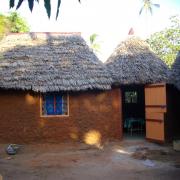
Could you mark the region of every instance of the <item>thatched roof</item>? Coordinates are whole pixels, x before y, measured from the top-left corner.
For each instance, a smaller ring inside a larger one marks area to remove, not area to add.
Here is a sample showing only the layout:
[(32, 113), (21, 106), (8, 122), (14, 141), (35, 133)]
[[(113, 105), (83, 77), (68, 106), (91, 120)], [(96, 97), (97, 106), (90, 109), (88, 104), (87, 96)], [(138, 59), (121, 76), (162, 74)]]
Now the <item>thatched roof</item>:
[(168, 68), (163, 61), (158, 58), (150, 49), (147, 43), (137, 37), (132, 36), (127, 39), (118, 45), (114, 52), (112, 54), (108, 59), (106, 62), (106, 65), (108, 69), (112, 75), (114, 83), (115, 84), (142, 84), (155, 83), (166, 82), (168, 79)]
[(91, 51), (80, 35), (72, 34), (66, 34), (64, 35), (56, 33), (27, 33), (23, 34), (11, 34), (4, 38), (0, 43), (0, 88), (11, 89), (9, 88), (17, 89), (30, 90), (42, 92), (59, 91), (75, 91), (91, 89), (98, 89), (103, 90), (112, 88), (111, 87), (112, 80), (110, 75), (106, 69), (104, 64), (100, 62), (92, 50)]
[(180, 91), (180, 50), (177, 55), (176, 59), (173, 65), (172, 66), (170, 78), (171, 81), (169, 82), (173, 83)]

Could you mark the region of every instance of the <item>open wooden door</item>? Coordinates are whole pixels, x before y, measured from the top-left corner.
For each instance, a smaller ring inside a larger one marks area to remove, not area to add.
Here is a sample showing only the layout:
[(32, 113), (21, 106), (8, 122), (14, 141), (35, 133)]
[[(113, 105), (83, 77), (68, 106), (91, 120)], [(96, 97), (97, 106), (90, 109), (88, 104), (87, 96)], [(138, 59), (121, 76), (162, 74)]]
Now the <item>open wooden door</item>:
[(146, 138), (152, 141), (160, 142), (164, 142), (165, 140), (165, 127), (164, 129), (165, 113), (167, 112), (166, 99), (166, 84), (153, 84), (149, 85), (146, 85), (145, 88), (145, 108), (146, 126)]

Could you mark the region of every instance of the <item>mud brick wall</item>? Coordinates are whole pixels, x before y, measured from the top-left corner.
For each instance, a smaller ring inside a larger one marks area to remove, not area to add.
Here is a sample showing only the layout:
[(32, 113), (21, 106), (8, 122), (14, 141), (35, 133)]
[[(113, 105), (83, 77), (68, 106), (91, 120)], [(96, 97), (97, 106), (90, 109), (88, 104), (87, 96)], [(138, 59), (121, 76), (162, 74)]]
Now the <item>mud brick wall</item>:
[(31, 92), (3, 90), (0, 91), (0, 143), (17, 143), (52, 142), (82, 141), (90, 144), (97, 143), (93, 141), (103, 142), (107, 140), (118, 139), (122, 139), (122, 128), (121, 97), (121, 93), (119, 89), (115, 89), (108, 91), (96, 91), (72, 93), (69, 93), (69, 116), (47, 117), (42, 117), (40, 114), (40, 94), (35, 94)]

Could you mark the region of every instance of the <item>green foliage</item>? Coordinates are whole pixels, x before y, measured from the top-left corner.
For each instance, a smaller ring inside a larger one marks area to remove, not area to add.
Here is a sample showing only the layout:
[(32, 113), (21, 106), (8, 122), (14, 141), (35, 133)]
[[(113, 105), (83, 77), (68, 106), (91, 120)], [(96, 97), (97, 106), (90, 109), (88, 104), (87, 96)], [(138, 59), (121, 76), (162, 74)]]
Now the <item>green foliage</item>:
[(26, 21), (21, 17), (20, 16), (18, 13), (14, 12), (11, 13), (7, 16), (0, 14), (0, 39), (7, 33), (11, 32), (15, 33), (22, 32), (28, 32), (29, 30), (29, 26), (28, 26)]
[(98, 35), (94, 33), (94, 35), (93, 33), (90, 37), (90, 43), (93, 44), (96, 40), (98, 36)]
[(8, 30), (10, 26), (10, 24), (7, 17), (1, 14), (0, 15), (0, 40)]
[(93, 34), (89, 37), (90, 45), (91, 49), (92, 48), (95, 53), (99, 52), (100, 50), (100, 45), (97, 41), (98, 35), (95, 33)]
[[(50, 19), (51, 13), (51, 0), (44, 0), (44, 6), (46, 10), (47, 14), (47, 15)], [(28, 5), (30, 10), (32, 11), (34, 6), (34, 1), (38, 2), (39, 4), (39, 0), (28, 0)], [(60, 5), (61, 5), (61, 0), (57, 0), (57, 6), (56, 15), (56, 19), (58, 18)], [(15, 7), (15, 1), (17, 0), (9, 0), (9, 7), (11, 8)], [(25, 0), (18, 0), (18, 5), (17, 3), (16, 9), (18, 9), (22, 4)], [(78, 0), (79, 3), (81, 3), (81, 0)]]
[(28, 32), (30, 30), (29, 26), (28, 26), (26, 21), (21, 17), (20, 16), (17, 12), (11, 12), (13, 13), (9, 13), (11, 14), (7, 17), (10, 23), (10, 27), (9, 31), (14, 33), (23, 32)]
[(180, 50), (180, 17), (178, 16), (174, 16), (170, 17), (170, 26), (163, 30), (159, 32), (154, 33), (147, 41), (154, 52), (169, 66), (171, 66), (173, 63), (176, 57), (178, 50)]

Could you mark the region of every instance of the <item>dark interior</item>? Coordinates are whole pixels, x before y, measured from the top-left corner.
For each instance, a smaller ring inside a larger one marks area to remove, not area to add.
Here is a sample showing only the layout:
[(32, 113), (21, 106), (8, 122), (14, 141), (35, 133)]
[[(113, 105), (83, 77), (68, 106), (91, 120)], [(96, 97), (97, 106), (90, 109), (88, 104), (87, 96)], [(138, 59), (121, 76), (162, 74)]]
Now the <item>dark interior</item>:
[(145, 101), (144, 86), (142, 85), (132, 85), (130, 86), (123, 86), (122, 89), (122, 103), (123, 121), (123, 131), (126, 135), (135, 136), (144, 136), (145, 130)]
[(166, 113), (165, 118), (165, 132), (166, 138), (170, 143), (173, 140), (179, 140), (180, 138), (180, 109), (179, 111), (180, 103), (180, 92), (177, 88), (172, 85), (167, 84), (167, 105), (168, 113)]

